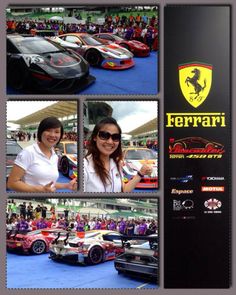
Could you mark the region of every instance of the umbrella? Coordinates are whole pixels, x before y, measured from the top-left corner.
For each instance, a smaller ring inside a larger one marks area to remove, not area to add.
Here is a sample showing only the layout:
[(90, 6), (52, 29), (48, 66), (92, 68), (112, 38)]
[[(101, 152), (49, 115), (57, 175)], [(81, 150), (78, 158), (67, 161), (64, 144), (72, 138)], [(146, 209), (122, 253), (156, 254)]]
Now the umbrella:
[(53, 17), (49, 18), (49, 20), (59, 21), (63, 21), (63, 18), (59, 16), (51, 16)]

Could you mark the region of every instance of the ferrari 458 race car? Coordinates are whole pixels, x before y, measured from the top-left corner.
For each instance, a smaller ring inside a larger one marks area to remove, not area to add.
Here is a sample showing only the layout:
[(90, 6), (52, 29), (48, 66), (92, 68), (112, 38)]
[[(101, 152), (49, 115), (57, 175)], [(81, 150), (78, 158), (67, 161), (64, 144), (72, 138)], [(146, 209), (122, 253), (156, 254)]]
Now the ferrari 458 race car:
[(74, 178), (76, 174), (77, 170), (77, 143), (74, 141), (61, 141), (55, 148), (56, 152), (59, 157), (58, 167), (64, 176), (69, 176), (70, 178)]
[[(158, 282), (158, 271), (159, 267), (158, 250), (158, 238), (156, 233), (152, 235), (145, 236), (121, 237), (124, 250), (124, 252), (120, 254), (115, 258), (114, 265), (119, 274), (122, 273), (129, 274), (141, 277), (149, 278)], [(135, 240), (138, 243), (134, 243)]]
[(105, 261), (114, 259), (116, 255), (122, 251), (121, 244), (120, 235), (118, 232), (106, 230), (93, 230), (86, 232), (77, 232), (79, 233), (72, 232), (68, 232), (67, 238), (61, 237), (58, 233), (58, 237), (51, 243), (49, 251), (51, 259), (57, 261), (61, 261), (74, 264), (90, 264), (95, 265)]
[(82, 55), (89, 63), (92, 66), (98, 66), (107, 69), (117, 70), (122, 69), (126, 69), (134, 66), (133, 54), (128, 50), (122, 47), (117, 44), (109, 44), (105, 45), (99, 41), (99, 39), (90, 35), (86, 33), (69, 33), (58, 36), (66, 41), (77, 44), (79, 47), (78, 53)]
[(123, 172), (124, 176), (127, 181), (134, 177), (140, 169), (143, 164), (151, 165), (153, 169), (152, 174), (150, 175), (145, 175), (136, 186), (136, 188), (157, 188), (158, 186), (157, 167), (157, 154), (153, 151), (151, 149), (145, 148), (139, 148), (133, 147), (135, 148), (129, 148), (123, 149)]
[(127, 49), (133, 53), (135, 57), (136, 56), (141, 57), (146, 57), (150, 55), (150, 48), (145, 44), (139, 41), (135, 40), (126, 40), (114, 34), (110, 33), (97, 33), (99, 34), (94, 34), (94, 36), (106, 42), (105, 43), (105, 44), (109, 44), (113, 43), (118, 44), (123, 47)]
[(7, 250), (10, 251), (19, 251), (24, 253), (41, 254), (42, 254), (49, 251), (49, 245), (57, 236), (57, 232), (60, 231), (62, 235), (64, 231), (60, 229), (36, 229), (38, 230), (20, 232), (14, 230), (7, 232), (6, 242)]
[(185, 138), (184, 138), (176, 140), (171, 139), (170, 142), (170, 149), (197, 149), (201, 150), (209, 149), (214, 150), (212, 149), (223, 150), (224, 146), (222, 144), (212, 141), (205, 139), (201, 137), (187, 137)]
[(19, 90), (24, 90), (27, 92), (32, 92), (45, 94), (49, 93), (53, 94), (74, 93), (83, 89), (95, 81), (95, 77), (89, 75), (89, 64), (85, 59), (74, 51), (64, 48), (57, 44), (49, 42), (49, 41), (42, 37), (27, 35), (11, 34), (7, 36), (7, 85)]

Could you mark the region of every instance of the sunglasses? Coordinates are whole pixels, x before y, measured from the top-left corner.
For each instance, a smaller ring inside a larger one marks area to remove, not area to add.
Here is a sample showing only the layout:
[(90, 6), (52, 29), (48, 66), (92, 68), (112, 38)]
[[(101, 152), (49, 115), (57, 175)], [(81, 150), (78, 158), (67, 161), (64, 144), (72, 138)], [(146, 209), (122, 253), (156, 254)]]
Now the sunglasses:
[(111, 137), (114, 142), (119, 142), (121, 139), (121, 134), (116, 133), (112, 134), (111, 134), (108, 132), (103, 131), (99, 131), (98, 133), (98, 137), (102, 140), (109, 140)]

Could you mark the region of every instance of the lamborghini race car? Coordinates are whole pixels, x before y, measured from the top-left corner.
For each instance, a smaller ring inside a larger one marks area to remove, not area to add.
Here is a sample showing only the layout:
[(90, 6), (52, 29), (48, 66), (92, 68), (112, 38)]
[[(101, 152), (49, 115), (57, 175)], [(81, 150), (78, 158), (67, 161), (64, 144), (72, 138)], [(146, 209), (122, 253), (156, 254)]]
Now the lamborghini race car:
[(134, 66), (133, 54), (128, 50), (122, 47), (117, 44), (110, 44), (106, 45), (101, 42), (97, 38), (90, 35), (86, 33), (70, 33), (66, 34), (63, 34), (58, 37), (62, 38), (65, 41), (71, 42), (79, 45), (79, 49), (77, 52), (83, 56), (87, 60), (91, 66), (97, 66), (102, 68), (115, 70), (124, 69), (130, 68)]
[[(125, 249), (123, 253), (120, 254), (115, 258), (114, 265), (119, 274), (121, 273), (134, 275), (139, 277), (143, 277), (152, 279), (158, 282), (159, 257), (158, 252), (158, 238), (156, 233), (152, 235), (146, 236), (121, 237), (122, 241), (123, 248)], [(131, 243), (134, 239), (136, 242), (141, 241), (138, 243)]]
[(133, 53), (135, 55), (133, 56), (146, 57), (150, 55), (150, 48), (145, 44), (139, 41), (135, 40), (126, 40), (114, 34), (110, 33), (97, 33), (99, 34), (95, 34), (94, 36), (106, 42), (105, 43), (105, 44), (109, 44), (113, 43), (118, 44), (123, 47), (127, 49)]
[(127, 181), (133, 178), (137, 173), (140, 169), (143, 164), (151, 165), (153, 169), (152, 173), (149, 177), (149, 175), (145, 175), (136, 186), (136, 188), (147, 188), (151, 189), (156, 188), (158, 187), (157, 164), (157, 156), (156, 152), (152, 151), (151, 149), (145, 148), (139, 148), (135, 147), (133, 148), (129, 148), (123, 149), (123, 172), (124, 176)]
[(83, 89), (95, 81), (95, 77), (89, 75), (89, 65), (86, 60), (74, 51), (64, 48), (57, 44), (53, 44), (44, 38), (36, 36), (28, 35), (11, 34), (7, 36), (7, 84), (17, 90), (26, 90), (32, 92), (44, 94), (50, 93), (53, 94), (74, 93)]
[(79, 233), (68, 232), (67, 237), (60, 237), (60, 233), (58, 236), (51, 244), (49, 249), (50, 257), (49, 258), (56, 261), (60, 261), (75, 264), (90, 264), (95, 265), (100, 263), (106, 261), (114, 259), (116, 255), (121, 253), (122, 249), (121, 246), (120, 235), (118, 232), (107, 230), (92, 230), (87, 232), (77, 232)]
[(56, 153), (59, 157), (58, 166), (59, 170), (61, 171), (63, 175), (72, 178), (74, 178), (75, 175), (77, 170), (77, 142), (73, 141), (64, 141), (62, 140), (55, 148)]
[(25, 253), (30, 253), (39, 255), (49, 251), (49, 244), (57, 237), (57, 233), (59, 230), (62, 234), (64, 231), (60, 229), (53, 229), (53, 230), (49, 228), (50, 229), (39, 229), (31, 231), (19, 232), (14, 230), (10, 231), (7, 233), (6, 242), (7, 250), (10, 251), (17, 251)]

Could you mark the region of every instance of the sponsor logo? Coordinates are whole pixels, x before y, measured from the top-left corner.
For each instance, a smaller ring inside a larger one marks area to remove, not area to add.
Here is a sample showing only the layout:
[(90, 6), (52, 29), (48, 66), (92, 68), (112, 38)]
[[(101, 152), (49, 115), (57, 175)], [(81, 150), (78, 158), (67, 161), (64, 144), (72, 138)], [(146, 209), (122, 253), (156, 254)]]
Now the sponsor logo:
[(202, 186), (201, 189), (202, 192), (224, 192), (224, 186)]
[(179, 182), (182, 183), (187, 183), (193, 181), (193, 175), (185, 175), (187, 176), (177, 177), (170, 177), (170, 180), (173, 181)]
[(203, 176), (202, 178), (201, 176), (201, 181), (223, 181), (226, 179), (222, 176), (210, 176), (212, 177), (207, 176)]
[(191, 199), (187, 199), (183, 201), (179, 200), (173, 200), (173, 211), (175, 211), (190, 210), (194, 208), (194, 203)]
[(226, 127), (225, 117), (225, 113), (215, 112), (217, 113), (166, 113), (167, 118), (167, 122), (166, 127), (172, 128), (173, 127), (181, 128), (196, 127), (203, 127), (207, 128), (218, 127)]
[(217, 159), (222, 158), (222, 154), (225, 152), (224, 147), (222, 144), (202, 138), (203, 137), (188, 137), (179, 139), (170, 138), (169, 141), (169, 154), (171, 159), (182, 158), (191, 158), (198, 159), (202, 158)]
[(178, 70), (179, 68), (179, 81), (181, 90), (183, 95), (189, 104), (190, 104), (195, 108), (199, 107), (203, 103), (207, 97), (210, 91), (212, 82), (212, 72), (213, 66), (209, 64), (205, 64), (197, 62), (190, 62), (192, 63), (183, 64), (179, 65)]
[(192, 190), (181, 190), (173, 188), (171, 191), (171, 194), (179, 194), (177, 195), (186, 194), (193, 194), (194, 191)]
[(209, 210), (204, 211), (204, 213), (216, 213), (214, 214), (219, 213), (223, 213), (221, 212), (223, 211), (219, 210), (222, 206), (222, 202), (218, 200), (215, 198), (212, 198), (208, 199), (208, 200), (204, 202), (204, 206)]

